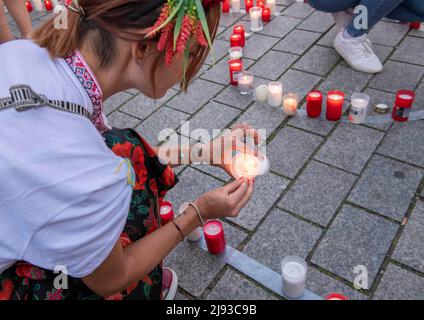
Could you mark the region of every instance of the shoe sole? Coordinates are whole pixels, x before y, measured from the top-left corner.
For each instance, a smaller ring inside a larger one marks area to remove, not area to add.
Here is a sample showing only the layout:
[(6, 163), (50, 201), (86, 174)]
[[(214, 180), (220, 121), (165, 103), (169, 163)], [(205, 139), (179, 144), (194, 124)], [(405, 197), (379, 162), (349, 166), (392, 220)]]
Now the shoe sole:
[(172, 275), (172, 279), (173, 279), (167, 295), (164, 300), (174, 300), (175, 296), (177, 292), (178, 286), (178, 277), (175, 271), (171, 269), (167, 269), (171, 271)]

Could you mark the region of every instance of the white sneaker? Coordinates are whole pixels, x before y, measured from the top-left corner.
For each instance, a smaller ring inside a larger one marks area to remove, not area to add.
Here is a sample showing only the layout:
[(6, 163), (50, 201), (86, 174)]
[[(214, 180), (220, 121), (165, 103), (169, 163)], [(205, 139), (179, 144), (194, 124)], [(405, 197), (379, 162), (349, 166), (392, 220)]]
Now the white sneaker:
[(353, 9), (354, 8), (350, 9), (334, 13), (332, 13), (334, 19), (336, 23), (336, 27), (337, 31), (338, 32), (342, 31), (351, 21), (353, 17)]
[(352, 68), (358, 71), (369, 73), (378, 73), (383, 70), (383, 66), (381, 62), (374, 52), (371, 43), (367, 37), (367, 35), (356, 37), (350, 39), (346, 39), (343, 35), (344, 30), (340, 31), (334, 40), (334, 47), (336, 50)]
[(172, 300), (174, 299), (177, 292), (178, 284), (178, 278), (176, 273), (172, 269), (165, 267), (162, 270), (162, 294), (163, 300)]

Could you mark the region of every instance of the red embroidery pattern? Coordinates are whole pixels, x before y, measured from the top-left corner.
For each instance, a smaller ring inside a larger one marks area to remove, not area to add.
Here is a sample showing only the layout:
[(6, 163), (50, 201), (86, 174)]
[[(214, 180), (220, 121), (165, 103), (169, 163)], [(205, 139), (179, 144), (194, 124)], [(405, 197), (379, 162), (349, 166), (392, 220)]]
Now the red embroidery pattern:
[(90, 99), (93, 105), (93, 113), (91, 117), (92, 122), (100, 133), (103, 133), (110, 130), (112, 128), (107, 124), (107, 119), (103, 112), (102, 92), (94, 74), (86, 61), (78, 50), (76, 50), (64, 59), (84, 88)]

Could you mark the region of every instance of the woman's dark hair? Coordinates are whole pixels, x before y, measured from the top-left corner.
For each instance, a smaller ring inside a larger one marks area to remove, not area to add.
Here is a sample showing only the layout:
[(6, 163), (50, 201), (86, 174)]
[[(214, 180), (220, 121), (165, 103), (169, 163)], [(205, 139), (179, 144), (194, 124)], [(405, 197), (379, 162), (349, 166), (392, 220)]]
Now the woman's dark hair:
[[(145, 15), (133, 15), (152, 0), (78, 0), (85, 13), (84, 17), (77, 13), (68, 9), (68, 29), (56, 29), (54, 25), (55, 18), (50, 19), (34, 31), (31, 38), (39, 45), (47, 49), (52, 57), (65, 57), (80, 46), (90, 31), (93, 35), (91, 46), (100, 61), (100, 67), (107, 67), (112, 63), (116, 53), (116, 38), (120, 38), (125, 40), (141, 42), (146, 41), (145, 36), (140, 30), (152, 27), (159, 17), (161, 6)], [(209, 52), (209, 47), (199, 46), (199, 50), (188, 66), (185, 79), (181, 84), (182, 89), (186, 90), (189, 83), (197, 73)], [(212, 39), (215, 38), (220, 15), (219, 5), (215, 5), (206, 10), (209, 29)], [(164, 62), (164, 54), (159, 54), (155, 61), (152, 69), (151, 80), (154, 86), (154, 77), (155, 71), (159, 64)]]

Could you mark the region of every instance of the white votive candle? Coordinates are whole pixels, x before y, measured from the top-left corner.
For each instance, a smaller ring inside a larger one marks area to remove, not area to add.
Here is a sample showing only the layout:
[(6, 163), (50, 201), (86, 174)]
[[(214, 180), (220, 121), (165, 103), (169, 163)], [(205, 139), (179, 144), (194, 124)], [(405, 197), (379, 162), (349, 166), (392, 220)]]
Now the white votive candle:
[(262, 30), (263, 29), (262, 18), (262, 8), (258, 7), (253, 7), (249, 10), (250, 22), (250, 30), (253, 32), (257, 32)]
[(245, 71), (243, 71), (240, 75), (238, 79), (238, 89), (242, 95), (245, 95), (251, 93), (253, 89), (254, 76), (250, 73)]
[(32, 0), (34, 7), (36, 11), (43, 11), (43, 1), (41, 0)]
[(349, 121), (354, 124), (360, 124), (365, 122), (365, 120), (367, 113), (367, 109), (369, 102), (370, 98), (369, 95), (362, 93), (354, 93), (351, 97), (351, 105), (349, 113)]
[(276, 12), (276, 0), (266, 0), (266, 6), (270, 8), (271, 15), (274, 16), (275, 16)]
[(243, 52), (242, 47), (237, 46), (235, 47), (231, 47), (229, 50), (229, 59), (232, 60), (238, 60), (242, 58), (242, 56)]
[(190, 233), (187, 237), (188, 240), (192, 242), (195, 242), (201, 239), (203, 230), (202, 229), (201, 227), (197, 227), (195, 230)]
[(231, 0), (231, 12), (234, 13), (240, 13), (240, 0)]
[(302, 296), (304, 292), (306, 279), (307, 267), (305, 260), (299, 257), (293, 256), (285, 257), (281, 263), (282, 273), (283, 287), (283, 291), (286, 296), (290, 298), (298, 298)]
[(299, 101), (299, 97), (295, 94), (288, 94), (283, 97), (283, 111), (286, 115), (290, 116), (293, 116), (297, 114), (297, 112)]
[(281, 82), (270, 82), (268, 85), (267, 98), (268, 104), (273, 107), (280, 107), (282, 102), (282, 97), (283, 91)]
[(267, 96), (268, 90), (267, 85), (263, 84), (256, 87), (255, 92), (255, 100), (259, 102), (265, 103), (267, 100)]

